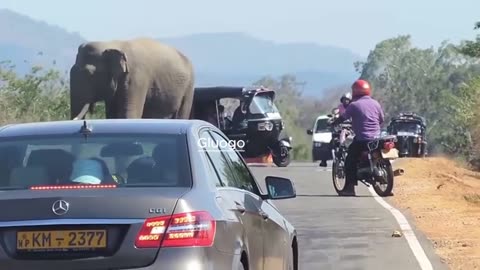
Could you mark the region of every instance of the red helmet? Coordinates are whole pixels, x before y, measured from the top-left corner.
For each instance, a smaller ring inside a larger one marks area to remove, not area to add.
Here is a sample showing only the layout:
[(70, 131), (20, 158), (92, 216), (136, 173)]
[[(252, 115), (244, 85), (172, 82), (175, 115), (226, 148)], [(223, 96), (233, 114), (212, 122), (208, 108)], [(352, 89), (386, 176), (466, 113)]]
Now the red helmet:
[(352, 96), (355, 97), (359, 97), (367, 95), (371, 95), (371, 89), (370, 85), (367, 81), (359, 79), (360, 80), (355, 81), (353, 85), (352, 86)]

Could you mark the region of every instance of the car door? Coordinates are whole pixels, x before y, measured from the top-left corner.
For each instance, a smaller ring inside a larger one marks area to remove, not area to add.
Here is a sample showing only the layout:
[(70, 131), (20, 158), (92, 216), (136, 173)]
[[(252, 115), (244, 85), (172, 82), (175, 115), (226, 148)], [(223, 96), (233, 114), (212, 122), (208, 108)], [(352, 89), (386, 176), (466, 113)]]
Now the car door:
[[(208, 183), (217, 190), (215, 197), (217, 205), (222, 212), (225, 219), (221, 226), (223, 228), (217, 231), (216, 237), (222, 241), (216, 241), (215, 245), (218, 250), (226, 253), (241, 255), (241, 246), (242, 240), (238, 235), (233, 232), (243, 231), (243, 226), (239, 216), (241, 216), (241, 211), (238, 211), (237, 207), (232, 199), (231, 190), (223, 187), (227, 187), (229, 181), (227, 172), (228, 166), (225, 165), (227, 161), (220, 153), (218, 147), (207, 144), (200, 146), (203, 151), (199, 154), (204, 155), (206, 163), (205, 168), (208, 173)], [(207, 130), (203, 130), (198, 134), (201, 140), (211, 139), (211, 137)]]
[[(262, 218), (262, 226), (264, 241), (263, 249), (264, 265), (264, 270), (275, 270), (284, 269), (284, 261), (290, 250), (288, 245), (289, 239), (288, 235), (285, 230), (284, 219), (275, 207), (262, 199), (259, 187), (254, 177), (241, 157), (239, 153), (231, 148), (227, 147), (223, 152), (227, 154), (234, 170), (238, 185), (237, 187), (242, 190), (245, 204), (251, 205), (251, 208), (257, 210)], [(217, 141), (222, 137), (219, 133), (212, 131), (212, 135)]]
[(213, 137), (211, 132), (201, 132), (201, 138), (210, 138), (210, 143), (206, 143), (207, 153), (214, 166), (218, 173), (223, 186), (217, 188), (221, 198), (216, 199), (223, 201), (223, 206), (229, 211), (233, 211), (241, 222), (243, 227), (243, 238), (248, 254), (251, 269), (264, 269), (263, 266), (263, 218), (260, 214), (258, 203), (252, 203), (251, 199), (245, 198), (245, 191), (239, 188), (240, 185), (237, 179), (235, 167), (233, 167), (226, 151), (233, 151), (228, 145), (227, 139), (217, 133)]

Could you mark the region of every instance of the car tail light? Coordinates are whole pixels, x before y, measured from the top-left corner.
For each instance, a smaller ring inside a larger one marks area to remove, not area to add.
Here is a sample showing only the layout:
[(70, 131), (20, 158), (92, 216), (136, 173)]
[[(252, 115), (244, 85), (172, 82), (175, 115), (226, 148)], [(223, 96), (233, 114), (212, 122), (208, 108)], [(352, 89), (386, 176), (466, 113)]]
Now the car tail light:
[(58, 185), (54, 186), (33, 186), (29, 188), (32, 190), (62, 190), (81, 189), (102, 189), (115, 188), (118, 186), (114, 185)]
[(199, 246), (209, 247), (213, 245), (216, 229), (216, 223), (212, 216), (209, 213), (202, 211), (197, 212), (183, 213), (167, 216), (155, 217), (146, 219), (137, 237), (135, 244), (137, 248), (179, 247), (190, 246), (190, 247)]
[(393, 149), (395, 145), (394, 144), (393, 142), (385, 142), (383, 148), (387, 150), (389, 150)]

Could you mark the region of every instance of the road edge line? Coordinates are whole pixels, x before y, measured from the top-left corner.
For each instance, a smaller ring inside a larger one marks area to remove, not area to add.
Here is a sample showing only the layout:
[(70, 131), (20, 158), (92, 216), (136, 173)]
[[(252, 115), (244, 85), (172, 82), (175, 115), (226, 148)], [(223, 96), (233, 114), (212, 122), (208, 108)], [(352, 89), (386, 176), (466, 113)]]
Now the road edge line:
[(431, 262), (428, 258), (413, 230), (405, 216), (398, 210), (385, 201), (382, 197), (378, 196), (371, 185), (368, 189), (374, 198), (380, 205), (386, 209), (393, 215), (397, 222), (399, 224), (403, 234), (405, 237), (410, 248), (414, 255), (422, 270), (434, 270)]

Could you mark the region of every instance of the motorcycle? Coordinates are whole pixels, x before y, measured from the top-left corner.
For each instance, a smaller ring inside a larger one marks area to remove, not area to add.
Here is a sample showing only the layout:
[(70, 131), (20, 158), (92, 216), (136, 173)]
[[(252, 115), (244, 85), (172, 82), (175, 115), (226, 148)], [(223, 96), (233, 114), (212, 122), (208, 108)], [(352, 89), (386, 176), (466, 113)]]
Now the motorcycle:
[[(394, 179), (395, 174), (402, 175), (404, 170), (400, 169), (394, 174), (394, 172), (390, 161), (398, 158), (398, 151), (395, 147), (396, 135), (386, 135), (368, 143), (367, 150), (362, 152), (357, 167), (357, 179), (368, 187), (373, 186), (374, 191), (380, 196), (383, 197), (391, 195), (394, 183)], [(334, 188), (338, 194), (345, 188), (345, 162), (349, 145), (352, 143), (354, 135), (349, 122), (335, 125), (331, 125), (332, 133), (334, 135), (332, 155), (334, 156), (332, 168), (332, 177)], [(332, 121), (339, 115), (329, 115)]]

